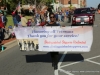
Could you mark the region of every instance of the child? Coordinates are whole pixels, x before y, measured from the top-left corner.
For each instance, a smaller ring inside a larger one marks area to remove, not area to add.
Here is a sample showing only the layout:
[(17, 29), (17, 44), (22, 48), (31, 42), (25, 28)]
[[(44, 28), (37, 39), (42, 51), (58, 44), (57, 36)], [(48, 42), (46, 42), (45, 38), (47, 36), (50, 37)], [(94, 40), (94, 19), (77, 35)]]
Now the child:
[(15, 34), (11, 25), (10, 27), (9, 25), (8, 30), (12, 39), (13, 38), (15, 37)]
[(27, 26), (31, 26), (32, 22), (32, 20), (30, 19), (28, 19)]

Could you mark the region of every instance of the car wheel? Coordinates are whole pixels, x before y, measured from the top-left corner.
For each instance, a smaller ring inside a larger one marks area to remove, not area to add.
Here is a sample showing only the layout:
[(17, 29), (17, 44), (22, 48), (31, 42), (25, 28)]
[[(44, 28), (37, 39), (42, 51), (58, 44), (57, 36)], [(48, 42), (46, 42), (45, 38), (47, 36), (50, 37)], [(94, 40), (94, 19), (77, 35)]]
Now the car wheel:
[(76, 26), (76, 24), (72, 24), (71, 26)]
[(95, 23), (92, 23), (88, 25), (92, 26), (95, 25), (93, 24)]

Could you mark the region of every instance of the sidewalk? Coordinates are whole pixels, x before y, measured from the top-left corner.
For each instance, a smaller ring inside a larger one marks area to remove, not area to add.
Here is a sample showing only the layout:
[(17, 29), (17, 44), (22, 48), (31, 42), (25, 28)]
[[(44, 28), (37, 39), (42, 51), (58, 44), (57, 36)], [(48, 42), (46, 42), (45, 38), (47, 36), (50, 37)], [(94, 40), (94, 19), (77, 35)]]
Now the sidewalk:
[[(3, 40), (0, 46), (0, 52), (2, 52), (6, 50), (15, 46), (16, 45), (15, 41), (16, 43), (16, 38), (11, 38), (13, 39)], [(4, 50), (2, 50), (2, 45), (4, 48)]]
[(14, 40), (16, 40), (16, 38), (10, 38), (12, 39), (4, 40), (3, 40), (1, 44), (3, 45)]

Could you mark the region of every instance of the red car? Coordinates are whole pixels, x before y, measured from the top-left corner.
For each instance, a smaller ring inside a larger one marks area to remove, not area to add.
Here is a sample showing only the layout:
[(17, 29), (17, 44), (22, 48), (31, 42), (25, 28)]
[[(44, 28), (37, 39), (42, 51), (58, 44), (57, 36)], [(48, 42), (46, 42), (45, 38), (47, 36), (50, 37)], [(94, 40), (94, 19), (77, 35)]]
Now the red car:
[(87, 25), (85, 24), (89, 25), (93, 25), (94, 23), (94, 16), (90, 8), (77, 8), (79, 9), (75, 9), (72, 19), (72, 25)]

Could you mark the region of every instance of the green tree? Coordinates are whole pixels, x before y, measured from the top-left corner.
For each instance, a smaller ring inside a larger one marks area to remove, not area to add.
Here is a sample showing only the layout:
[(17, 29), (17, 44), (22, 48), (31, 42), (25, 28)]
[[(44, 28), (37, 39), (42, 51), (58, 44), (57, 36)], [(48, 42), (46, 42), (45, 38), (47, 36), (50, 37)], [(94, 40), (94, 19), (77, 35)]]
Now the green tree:
[(6, 2), (10, 5), (10, 9), (11, 11), (15, 10), (15, 9), (18, 4), (18, 2), (21, 0), (9, 0)]
[[(43, 1), (40, 0), (41, 2), (48, 6), (50, 6), (51, 3), (53, 3), (53, 0), (41, 0)], [(55, 0), (54, 1), (55, 3)]]
[(23, 6), (25, 3), (26, 5), (26, 1), (24, 0), (21, 1)]
[[(6, 3), (10, 5), (10, 9), (11, 11), (15, 9), (18, 4), (19, 1), (20, 1), (22, 5), (27, 4), (29, 1), (31, 4), (35, 4), (35, 0), (1, 0), (3, 1), (1, 2), (4, 6)], [(49, 4), (53, 3), (53, 0), (36, 0), (36, 6), (39, 8), (41, 8), (42, 5), (47, 5), (45, 6), (51, 7), (51, 5)], [(55, 0), (54, 1), (55, 3)]]
[[(40, 10), (41, 8), (42, 7), (40, 6), (45, 5), (49, 7), (52, 8), (51, 3), (53, 3), (53, 0), (36, 0), (37, 2), (37, 6)], [(55, 3), (55, 0), (54, 1)]]

